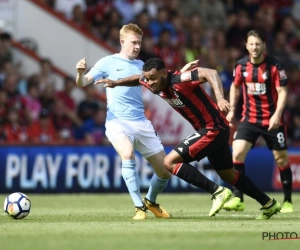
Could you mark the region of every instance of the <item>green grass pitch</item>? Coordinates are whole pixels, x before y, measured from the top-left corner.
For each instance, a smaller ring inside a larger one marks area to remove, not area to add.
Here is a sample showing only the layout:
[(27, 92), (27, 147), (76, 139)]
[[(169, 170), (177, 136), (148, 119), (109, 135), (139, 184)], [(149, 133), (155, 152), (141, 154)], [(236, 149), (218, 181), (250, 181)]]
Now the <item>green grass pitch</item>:
[[(0, 250), (119, 250), (185, 250), (211, 250), (228, 249), (241, 250), (271, 250), (300, 249), (300, 239), (283, 240), (274, 240), (262, 239), (263, 232), (273, 233), (288, 232), (295, 232), (300, 237), (300, 193), (293, 193), (294, 213), (286, 214), (278, 214), (266, 221), (253, 220), (259, 213), (260, 204), (250, 198), (246, 197), (246, 210), (242, 212), (227, 212), (223, 210), (214, 218), (207, 217), (212, 204), (211, 196), (203, 193), (194, 194), (163, 194), (159, 196), (158, 201), (168, 211), (172, 214), (172, 219), (158, 219), (149, 211), (147, 220), (139, 221), (133, 221), (134, 209), (129, 194), (74, 194), (68, 195), (28, 194), (32, 202), (32, 209), (28, 217), (22, 220), (13, 220), (6, 215), (3, 210), (0, 214)], [(272, 193), (270, 196), (282, 202), (282, 193)], [(4, 202), (5, 195), (0, 195), (0, 201)]]

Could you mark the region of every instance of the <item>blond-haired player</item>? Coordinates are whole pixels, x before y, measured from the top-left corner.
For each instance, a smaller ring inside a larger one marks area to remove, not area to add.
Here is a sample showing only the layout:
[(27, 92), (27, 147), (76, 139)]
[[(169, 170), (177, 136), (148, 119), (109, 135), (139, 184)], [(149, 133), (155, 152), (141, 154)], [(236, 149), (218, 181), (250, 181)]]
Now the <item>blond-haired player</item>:
[[(166, 154), (160, 140), (151, 123), (145, 116), (142, 95), (142, 88), (140, 86), (132, 88), (128, 87), (112, 89), (107, 89), (107, 104), (106, 135), (110, 141), (122, 160), (122, 175), (135, 206), (135, 215), (133, 219), (138, 220), (145, 219), (147, 209), (153, 212), (157, 217), (164, 218), (170, 218), (169, 213), (158, 204), (156, 202), (157, 196), (166, 186), (171, 175), (168, 171), (164, 169), (163, 161)], [(120, 42), (121, 48), (120, 52), (100, 59), (92, 68), (89, 72), (85, 74), (87, 66), (86, 59), (82, 59), (76, 64), (77, 74), (76, 82), (78, 86), (83, 87), (99, 79), (104, 78), (118, 79), (127, 77), (131, 75), (140, 73), (144, 63), (140, 60), (136, 59), (140, 51), (143, 32), (136, 24), (127, 24), (122, 27), (120, 31)], [(145, 198), (141, 199), (139, 177), (136, 169), (135, 152), (135, 148), (150, 163), (153, 168), (155, 173), (151, 179), (149, 190)]]

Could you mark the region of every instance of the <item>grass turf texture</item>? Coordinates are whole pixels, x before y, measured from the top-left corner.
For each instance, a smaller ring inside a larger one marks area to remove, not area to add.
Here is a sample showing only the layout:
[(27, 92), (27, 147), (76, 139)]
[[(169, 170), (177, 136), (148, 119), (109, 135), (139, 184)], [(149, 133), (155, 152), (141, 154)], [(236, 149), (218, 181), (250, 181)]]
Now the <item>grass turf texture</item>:
[[(158, 201), (173, 217), (169, 219), (157, 219), (149, 210), (147, 220), (139, 221), (133, 221), (134, 209), (129, 194), (74, 194), (68, 195), (28, 194), (32, 202), (32, 208), (28, 217), (22, 220), (14, 220), (8, 217), (4, 212), (0, 213), (0, 250), (16, 249), (29, 250), (84, 250), (112, 250), (116, 249), (125, 250), (133, 250), (137, 249), (148, 250), (154, 250), (213, 249), (273, 250), (282, 249), (300, 249), (300, 239), (288, 240), (262, 240), (262, 233), (296, 232), (300, 238), (300, 193), (293, 193), (294, 213), (286, 214), (278, 214), (266, 221), (253, 220), (259, 213), (260, 204), (250, 198), (246, 197), (246, 210), (242, 212), (228, 212), (223, 210), (215, 217), (207, 217), (212, 204), (211, 196), (203, 193), (199, 194), (161, 194)], [(279, 193), (269, 194), (281, 203), (283, 195)], [(0, 201), (4, 202), (5, 196), (0, 194)]]

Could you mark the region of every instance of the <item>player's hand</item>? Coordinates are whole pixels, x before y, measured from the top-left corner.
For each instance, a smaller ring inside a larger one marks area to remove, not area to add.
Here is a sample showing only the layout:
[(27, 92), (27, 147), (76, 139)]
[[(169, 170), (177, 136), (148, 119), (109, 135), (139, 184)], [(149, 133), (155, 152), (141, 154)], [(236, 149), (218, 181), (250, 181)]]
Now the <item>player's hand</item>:
[(86, 70), (87, 66), (86, 59), (84, 58), (80, 60), (76, 65), (76, 69), (79, 74), (84, 74)]
[(93, 84), (103, 84), (104, 82), (104, 87), (114, 88), (116, 86), (115, 81), (108, 79), (102, 79), (97, 81)]
[(182, 72), (183, 72), (191, 70), (194, 68), (198, 66), (198, 64), (199, 60), (194, 60), (196, 61), (193, 61), (189, 63), (188, 63), (179, 71)]
[(230, 104), (223, 98), (218, 100), (217, 99), (217, 104), (221, 112), (226, 116), (230, 110)]
[(227, 121), (229, 122), (229, 126), (232, 127), (234, 122), (234, 109), (231, 108), (226, 117)]
[(279, 128), (280, 124), (280, 116), (278, 116), (275, 114), (270, 118), (268, 130), (269, 132), (270, 130)]

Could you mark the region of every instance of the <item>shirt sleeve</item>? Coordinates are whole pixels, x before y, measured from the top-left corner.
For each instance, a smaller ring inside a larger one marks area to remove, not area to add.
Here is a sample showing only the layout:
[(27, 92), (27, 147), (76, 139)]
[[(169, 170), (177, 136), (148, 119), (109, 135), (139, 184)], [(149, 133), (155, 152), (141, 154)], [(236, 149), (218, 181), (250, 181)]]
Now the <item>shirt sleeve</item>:
[(275, 87), (277, 88), (278, 87), (282, 87), (287, 86), (288, 82), (288, 79), (285, 71), (279, 63), (277, 63), (275, 68), (275, 71), (273, 75), (273, 79), (275, 83)]
[(194, 69), (194, 70), (184, 72), (176, 71), (172, 73), (171, 78), (171, 82), (174, 86), (175, 83), (178, 87), (186, 88), (190, 87), (191, 88), (195, 88), (193, 87), (200, 85), (198, 73), (198, 69)]
[(242, 80), (241, 69), (241, 65), (237, 64), (234, 69), (233, 72), (233, 84), (237, 86), (240, 86), (241, 85), (243, 81)]
[(96, 82), (98, 80), (104, 78), (108, 76), (108, 65), (110, 65), (109, 61), (107, 57), (100, 59), (90, 70), (88, 73), (89, 74), (93, 77)]

